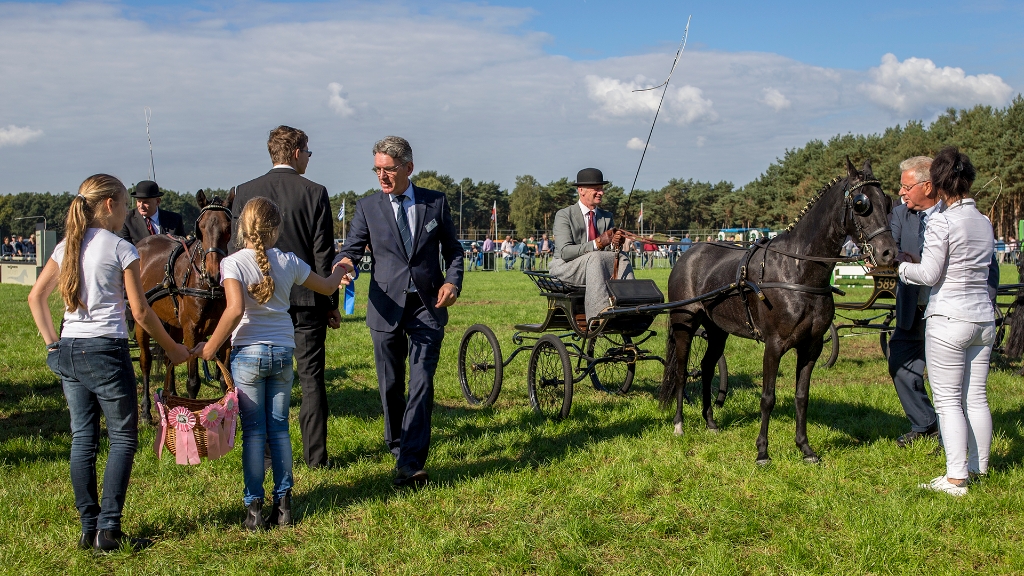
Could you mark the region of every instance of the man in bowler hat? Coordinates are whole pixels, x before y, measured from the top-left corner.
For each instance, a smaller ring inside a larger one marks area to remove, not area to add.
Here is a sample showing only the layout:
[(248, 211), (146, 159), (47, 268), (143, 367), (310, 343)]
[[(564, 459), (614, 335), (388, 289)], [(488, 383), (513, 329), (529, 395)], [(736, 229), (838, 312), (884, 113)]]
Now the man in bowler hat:
[[(553, 222), (553, 232), (555, 239), (553, 257), (549, 265), (549, 273), (565, 282), (586, 287), (585, 310), (588, 323), (604, 309), (610, 306), (610, 293), (605, 282), (612, 277), (617, 254), (611, 250), (613, 245), (620, 246), (624, 238), (623, 233), (615, 228), (612, 213), (599, 208), (607, 182), (600, 170), (595, 168), (579, 170), (575, 184), (579, 197), (578, 202), (557, 212)], [(620, 252), (617, 256), (619, 260), (618, 278), (633, 278), (632, 267), (626, 254)]]
[[(421, 485), (429, 480), (425, 465), (429, 450), (434, 392), (434, 376), (438, 363), (449, 307), (455, 303), (460, 293), (463, 276), (463, 249), (459, 241), (446, 197), (443, 193), (415, 186), (409, 179), (414, 169), (412, 149), (408, 141), (398, 136), (387, 136), (373, 146), (374, 166), (382, 193), (369, 195), (358, 201), (345, 244), (340, 253), (341, 262), (351, 271), (368, 244), (372, 245), (366, 322), (371, 334), (380, 393), (384, 413), (384, 441), (396, 460), (393, 481), (395, 486)], [(409, 369), (408, 400), (405, 394), (407, 361)]]
[(165, 234), (181, 236), (185, 233), (181, 215), (177, 213), (160, 209), (161, 198), (163, 193), (155, 182), (147, 180), (138, 183), (130, 196), (136, 200), (136, 209), (131, 212), (126, 219), (124, 225), (118, 235), (122, 238), (134, 244), (146, 237), (156, 234)]

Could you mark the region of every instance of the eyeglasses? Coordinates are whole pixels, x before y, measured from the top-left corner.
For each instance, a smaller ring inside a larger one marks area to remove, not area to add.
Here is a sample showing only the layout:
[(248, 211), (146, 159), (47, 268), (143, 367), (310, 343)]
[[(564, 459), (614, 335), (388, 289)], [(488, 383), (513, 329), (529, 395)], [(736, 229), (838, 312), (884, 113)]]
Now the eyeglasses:
[(908, 192), (912, 189), (918, 185), (923, 183), (930, 182), (930, 180), (923, 180), (911, 185), (909, 185), (901, 184), (900, 190), (904, 192)]
[(395, 176), (401, 168), (405, 167), (405, 163), (397, 165), (388, 167), (375, 167), (371, 168), (372, 171), (379, 176), (380, 176), (382, 172), (390, 176)]
[(306, 157), (311, 157), (312, 155), (312, 151), (308, 149), (304, 149), (306, 150), (300, 150), (300, 152), (304, 153), (308, 156)]

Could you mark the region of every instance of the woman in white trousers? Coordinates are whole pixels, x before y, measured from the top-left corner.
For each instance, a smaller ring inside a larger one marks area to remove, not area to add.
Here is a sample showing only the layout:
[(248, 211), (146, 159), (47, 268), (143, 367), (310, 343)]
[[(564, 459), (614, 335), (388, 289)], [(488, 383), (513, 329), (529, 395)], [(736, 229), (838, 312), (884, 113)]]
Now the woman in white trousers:
[(994, 292), (989, 286), (990, 267), (993, 261), (994, 239), (991, 223), (977, 209), (969, 191), (977, 173), (968, 157), (953, 147), (945, 147), (935, 158), (930, 169), (930, 178), (944, 205), (926, 221), (923, 253), (920, 264), (907, 255), (899, 255), (898, 274), (905, 283), (932, 286), (924, 316), (927, 320), (925, 339), (926, 362), (946, 455), (946, 473), (920, 487), (959, 496), (966, 495), (968, 479), (987, 473), (992, 434), (992, 420), (986, 393), (986, 383), (994, 337)]

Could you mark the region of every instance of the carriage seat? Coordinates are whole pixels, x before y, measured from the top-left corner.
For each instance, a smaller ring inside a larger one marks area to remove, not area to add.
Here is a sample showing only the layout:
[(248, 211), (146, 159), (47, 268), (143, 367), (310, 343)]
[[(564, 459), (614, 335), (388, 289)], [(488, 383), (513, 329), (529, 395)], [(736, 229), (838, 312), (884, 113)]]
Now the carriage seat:
[(653, 280), (649, 279), (608, 279), (607, 284), (613, 306), (618, 307), (631, 307), (664, 303), (664, 295)]
[(585, 292), (585, 286), (576, 285), (565, 282), (546, 272), (524, 271), (523, 273), (530, 277), (541, 291), (542, 295), (583, 295)]

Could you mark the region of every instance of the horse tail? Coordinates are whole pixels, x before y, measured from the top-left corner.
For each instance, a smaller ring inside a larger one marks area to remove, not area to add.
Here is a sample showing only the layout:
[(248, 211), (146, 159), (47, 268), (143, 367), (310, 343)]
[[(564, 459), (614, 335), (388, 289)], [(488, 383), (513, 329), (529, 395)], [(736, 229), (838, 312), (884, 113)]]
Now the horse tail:
[(1024, 290), (1018, 290), (1014, 304), (1014, 311), (1009, 317), (1009, 324), (1010, 332), (1004, 350), (1004, 354), (1009, 358), (1016, 358), (1021, 356), (1024, 351)]
[(666, 409), (670, 407), (676, 396), (677, 387), (685, 384), (678, 366), (678, 359), (676, 341), (676, 329), (670, 318), (668, 323), (665, 362), (662, 382), (659, 392), (659, 401), (662, 408)]

